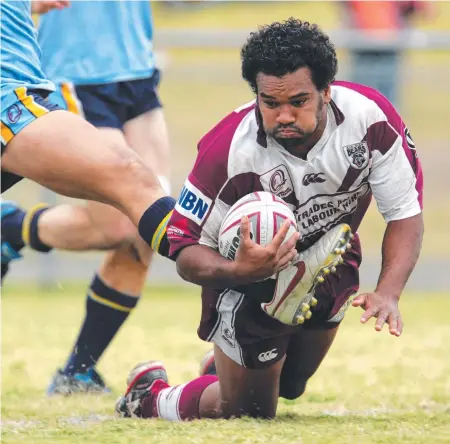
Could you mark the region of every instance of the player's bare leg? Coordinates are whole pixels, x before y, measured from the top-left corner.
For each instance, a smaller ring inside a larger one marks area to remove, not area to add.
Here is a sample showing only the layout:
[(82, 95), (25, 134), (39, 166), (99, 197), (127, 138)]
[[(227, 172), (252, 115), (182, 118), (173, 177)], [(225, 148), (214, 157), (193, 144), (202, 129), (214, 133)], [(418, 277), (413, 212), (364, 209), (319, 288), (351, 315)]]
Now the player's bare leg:
[[(39, 216), (38, 225), (38, 234), (41, 242), (51, 248), (79, 251), (94, 249), (111, 249), (123, 244), (133, 242), (137, 235), (137, 230), (131, 221), (114, 209), (98, 203), (91, 202), (86, 205), (59, 205), (47, 210)], [(162, 110), (158, 108), (137, 117), (126, 123), (124, 130), (125, 134), (118, 129), (108, 128), (99, 129), (104, 139), (108, 141), (112, 146), (117, 146), (126, 151), (131, 147), (140, 157), (146, 165), (150, 165), (161, 181), (166, 193), (170, 194), (168, 177), (170, 173), (168, 135)], [(114, 187), (120, 187), (117, 181)]]
[(316, 371), (326, 355), (333, 342), (339, 326), (336, 327), (324, 330), (310, 330), (302, 329), (295, 335), (291, 338), (282, 370), (280, 380), (279, 396), (284, 398), (293, 400), (301, 396), (305, 391), (307, 382)]
[(271, 418), (275, 417), (278, 402), (280, 375), (284, 360), (284, 358), (269, 367), (262, 369), (248, 369), (241, 366), (225, 355), (219, 347), (215, 346), (214, 350), (216, 366), (220, 384), (222, 416), (226, 418), (234, 416), (246, 416), (267, 418)]
[(128, 387), (126, 394), (116, 403), (116, 409), (121, 416), (130, 417), (135, 416), (144, 418), (157, 417), (169, 420), (186, 420), (200, 418), (226, 418), (246, 416), (269, 419), (275, 416), (278, 403), (280, 376), (284, 358), (272, 365), (264, 369), (248, 369), (239, 365), (229, 358), (216, 345), (215, 352), (218, 377), (211, 375), (201, 376), (187, 384), (171, 387), (168, 383), (167, 375), (162, 363), (152, 361), (136, 366), (130, 374), (127, 381)]
[(142, 216), (152, 203), (164, 195), (155, 175), (133, 151), (112, 143), (104, 138), (99, 131), (79, 117), (65, 111), (54, 111), (43, 116), (31, 123), (12, 139), (2, 157), (2, 169), (26, 177), (56, 192), (67, 196), (98, 201), (112, 205), (127, 215), (137, 227)]
[[(152, 257), (152, 251), (142, 240), (133, 224), (122, 214), (113, 207), (95, 202), (88, 202), (85, 207), (67, 205), (54, 207), (41, 214), (38, 221), (39, 240), (48, 245), (74, 250), (99, 249), (112, 249), (107, 255), (101, 268), (94, 278), (88, 291), (87, 309), (86, 316), (76, 343), (64, 369), (57, 372), (49, 388), (49, 394), (98, 389), (97, 385), (78, 382), (75, 386), (70, 382), (88, 369), (93, 368), (131, 311), (135, 307), (142, 292)], [(160, 157), (167, 160), (169, 151), (167, 131), (161, 109), (156, 109), (129, 121), (124, 129), (125, 133), (114, 128), (101, 128), (100, 131), (110, 140), (126, 147), (131, 146), (147, 164), (155, 163), (156, 172), (166, 178), (169, 170), (168, 165), (161, 162)]]
[[(315, 373), (328, 352), (333, 342), (337, 332), (338, 326), (327, 329), (308, 330), (304, 329), (300, 330), (298, 334), (294, 335), (290, 341), (280, 378), (279, 396), (284, 398), (293, 400), (301, 396), (305, 391), (307, 382)], [(216, 360), (214, 351), (213, 349), (206, 353), (201, 363), (200, 368), (200, 375), (217, 375)]]
[(128, 121), (124, 126), (124, 131), (127, 143), (131, 147), (138, 153), (147, 165), (151, 165), (152, 169), (157, 175), (165, 191), (169, 191), (165, 187), (168, 183), (171, 170), (170, 147), (167, 126), (162, 108), (155, 108)]

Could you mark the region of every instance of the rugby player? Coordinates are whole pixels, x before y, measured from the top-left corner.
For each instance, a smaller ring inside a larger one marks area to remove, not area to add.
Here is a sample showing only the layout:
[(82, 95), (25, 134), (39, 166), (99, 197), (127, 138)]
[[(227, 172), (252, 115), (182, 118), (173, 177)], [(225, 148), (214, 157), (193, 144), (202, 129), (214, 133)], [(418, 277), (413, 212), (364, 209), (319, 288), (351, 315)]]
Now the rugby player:
[[(41, 54), (31, 16), (31, 2), (27, 0), (16, 1), (7, 0), (0, 3), (2, 44), (1, 49), (1, 62), (0, 95), (1, 102), (2, 192), (8, 189), (24, 177), (28, 178), (61, 194), (77, 198), (93, 200), (113, 206), (125, 214), (132, 223), (137, 226), (143, 239), (150, 245), (157, 228), (163, 225), (174, 204), (174, 199), (165, 195), (157, 177), (136, 152), (108, 137), (79, 116), (61, 109), (48, 100), (48, 96), (54, 89), (54, 85), (45, 76), (41, 68), (40, 60)], [(33, 3), (33, 7), (43, 11), (66, 6), (66, 1), (42, 1)], [(17, 252), (6, 242), (2, 242), (2, 269), (4, 264), (3, 256), (13, 257)], [(159, 246), (164, 249), (165, 241)]]
[[(376, 289), (353, 299), (353, 305), (364, 308), (361, 323), (376, 317), (375, 329), (380, 332), (386, 322), (391, 335), (400, 336), (403, 328), (398, 300), (419, 256), (423, 231), (422, 204), (423, 178), (419, 159), (408, 130), (395, 108), (376, 90), (357, 84), (335, 80), (337, 65), (336, 50), (329, 38), (315, 25), (292, 18), (284, 22), (268, 25), (251, 34), (241, 52), (243, 77), (256, 94), (256, 101), (242, 106), (227, 116), (200, 141), (197, 161), (185, 184), (186, 189), (209, 208), (202, 216), (182, 201), (177, 203), (168, 227), (171, 254), (176, 255), (178, 273), (187, 280), (202, 286), (202, 309), (199, 337), (214, 344), (214, 363), (218, 374), (205, 374), (186, 384), (170, 387), (163, 363), (156, 361), (139, 364), (130, 372), (126, 394), (116, 403), (116, 409), (122, 416), (158, 417), (170, 420), (249, 416), (267, 418), (275, 417), (279, 397), (295, 399), (303, 394), (308, 380), (315, 372), (332, 344), (351, 298), (358, 291), (361, 250), (359, 236), (355, 235), (341, 265), (315, 289), (314, 296), (318, 303), (312, 310), (312, 318), (298, 326), (270, 314), (267, 301), (283, 301), (275, 289), (283, 271), (277, 277), (247, 287), (246, 264), (242, 259), (250, 244), (248, 220), (242, 220), (241, 243), (234, 262), (227, 261), (217, 253), (219, 227), (229, 208), (240, 198), (254, 191), (269, 191), (281, 197), (295, 213), (301, 237), (297, 245), (304, 262), (289, 263), (284, 277), (296, 287), (289, 297), (301, 299), (303, 279), (293, 268), (308, 269), (313, 261), (330, 254), (332, 234), (348, 225), (356, 232), (373, 196), (387, 224), (382, 247), (382, 268)], [(261, 270), (258, 280), (271, 277), (271, 270)]]
[[(40, 17), (38, 32), (38, 42), (42, 52), (42, 71), (58, 88), (48, 97), (51, 102), (86, 119), (89, 123), (98, 128), (104, 139), (121, 148), (134, 150), (145, 163), (155, 171), (165, 193), (170, 194), (168, 133), (158, 94), (159, 72), (155, 65), (152, 43), (153, 30), (150, 2), (145, 0), (129, 2), (74, 2), (67, 8), (50, 12)], [(2, 203), (2, 220), (3, 240), (11, 247), (1, 259), (5, 268), (9, 261), (20, 257), (19, 251), (26, 245), (35, 250), (46, 253), (56, 248), (74, 251), (109, 250), (102, 266), (94, 276), (88, 290), (86, 302), (86, 317), (65, 367), (57, 371), (49, 388), (49, 393), (69, 393), (83, 391), (101, 391), (105, 389), (102, 379), (95, 369), (95, 365), (121, 326), (137, 304), (145, 282), (151, 258), (152, 251), (139, 235), (133, 223), (114, 207), (89, 200), (86, 205), (61, 205), (51, 208), (40, 204), (27, 213), (13, 202)], [(34, 2), (35, 8), (43, 8), (42, 2)]]

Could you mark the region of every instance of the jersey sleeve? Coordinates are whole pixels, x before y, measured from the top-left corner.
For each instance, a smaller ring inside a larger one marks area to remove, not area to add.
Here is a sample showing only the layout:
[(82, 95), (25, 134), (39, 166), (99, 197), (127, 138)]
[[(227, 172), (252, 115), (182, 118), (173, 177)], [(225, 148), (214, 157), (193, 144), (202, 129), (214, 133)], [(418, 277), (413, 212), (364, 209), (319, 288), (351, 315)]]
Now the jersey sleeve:
[(191, 245), (201, 244), (216, 249), (218, 245), (218, 235), (222, 221), (230, 207), (219, 198), (220, 193), (228, 181), (228, 159), (231, 142), (234, 132), (227, 123), (229, 118), (220, 123), (202, 138), (198, 145), (198, 155), (194, 166), (187, 179), (181, 192), (168, 225), (167, 234), (170, 246), (170, 256), (174, 257), (184, 248)]
[(391, 121), (387, 120), (376, 123), (369, 133), (369, 140), (372, 150), (372, 165), (369, 177), (369, 182), (379, 210), (386, 222), (408, 218), (418, 214), (422, 211), (423, 197), (423, 175), (421, 166), (414, 143), (407, 128), (397, 114), (398, 119)]
[[(254, 110), (254, 103), (252, 102), (232, 112), (221, 121), (200, 140), (198, 147), (198, 154), (195, 164), (184, 185), (167, 227), (167, 234), (170, 246), (170, 256), (174, 257), (185, 247), (198, 244), (205, 245), (214, 249), (218, 249), (218, 236), (221, 224), (232, 204), (245, 193), (254, 186), (255, 178), (247, 175), (239, 180), (229, 176), (229, 168), (231, 147), (237, 130), (245, 117)], [(245, 187), (240, 187), (241, 195), (237, 190), (236, 182), (244, 183)]]
[[(170, 245), (170, 256), (174, 256), (186, 246), (200, 244), (214, 249), (218, 248), (218, 235), (221, 223), (230, 207), (218, 198), (221, 187), (214, 173), (214, 165), (208, 167), (201, 162), (193, 169), (186, 180), (168, 225), (167, 234)], [(226, 182), (226, 178), (223, 179), (222, 187)]]

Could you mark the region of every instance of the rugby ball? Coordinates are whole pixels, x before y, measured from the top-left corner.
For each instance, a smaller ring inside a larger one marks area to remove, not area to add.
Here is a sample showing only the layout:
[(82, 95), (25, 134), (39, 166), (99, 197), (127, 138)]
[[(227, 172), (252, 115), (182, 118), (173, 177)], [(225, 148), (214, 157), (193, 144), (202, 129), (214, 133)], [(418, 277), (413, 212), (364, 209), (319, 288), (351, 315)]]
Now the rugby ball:
[(236, 202), (230, 209), (221, 225), (218, 238), (219, 250), (220, 254), (230, 260), (234, 260), (238, 248), (240, 243), (240, 226), (242, 216), (247, 216), (250, 223), (250, 237), (257, 243), (263, 246), (268, 245), (276, 234), (283, 223), (286, 219), (290, 220), (291, 225), (287, 235), (285, 241), (289, 239), (291, 235), (297, 231), (297, 226), (294, 214), (282, 199), (268, 192), (255, 192), (245, 196)]

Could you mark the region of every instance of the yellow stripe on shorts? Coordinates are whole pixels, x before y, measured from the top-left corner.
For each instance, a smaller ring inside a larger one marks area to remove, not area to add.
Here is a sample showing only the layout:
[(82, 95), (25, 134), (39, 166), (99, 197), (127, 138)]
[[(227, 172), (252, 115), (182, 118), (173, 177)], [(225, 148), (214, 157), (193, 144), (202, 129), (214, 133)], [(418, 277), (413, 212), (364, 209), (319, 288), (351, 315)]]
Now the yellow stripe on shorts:
[(33, 97), (27, 94), (27, 87), (20, 87), (15, 90), (16, 95), (24, 107), (29, 111), (36, 117), (40, 117), (50, 112), (46, 108), (40, 105), (35, 102)]
[(1, 137), (3, 142), (7, 144), (11, 141), (14, 136), (14, 134), (8, 126), (2, 122), (1, 123)]
[(62, 83), (60, 86), (62, 96), (66, 104), (67, 108), (67, 110), (75, 114), (80, 115), (80, 111), (79, 104), (74, 91), (72, 85), (67, 83)]

